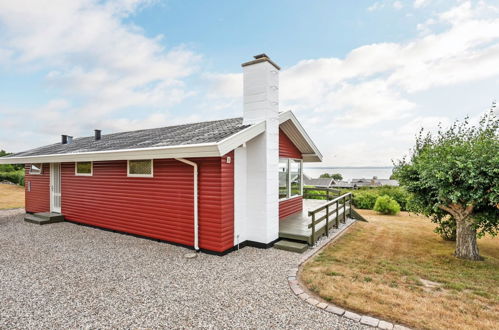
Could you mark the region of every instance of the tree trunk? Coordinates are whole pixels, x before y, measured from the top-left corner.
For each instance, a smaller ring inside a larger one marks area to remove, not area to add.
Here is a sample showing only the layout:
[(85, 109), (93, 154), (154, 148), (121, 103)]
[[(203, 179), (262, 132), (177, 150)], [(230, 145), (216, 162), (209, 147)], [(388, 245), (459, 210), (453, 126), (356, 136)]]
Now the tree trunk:
[(482, 260), (479, 253), (476, 236), (476, 230), (472, 228), (471, 224), (468, 217), (460, 217), (456, 219), (456, 232), (457, 230), (456, 245), (455, 256), (462, 259), (473, 260)]

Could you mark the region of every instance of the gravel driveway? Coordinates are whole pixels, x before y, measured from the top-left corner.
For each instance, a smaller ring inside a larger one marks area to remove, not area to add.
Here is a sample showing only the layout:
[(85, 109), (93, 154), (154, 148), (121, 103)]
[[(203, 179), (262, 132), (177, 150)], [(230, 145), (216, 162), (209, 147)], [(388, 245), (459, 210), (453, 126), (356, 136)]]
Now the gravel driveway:
[(286, 275), (289, 268), (295, 267), (299, 258), (298, 254), (272, 249), (265, 250), (247, 247), (222, 257), (201, 253), (197, 259), (185, 259), (183, 255), (191, 250), (172, 245), (67, 223), (62, 223), (40, 226), (24, 222), (22, 210), (0, 211), (0, 328), (181, 328), (300, 328), (304, 329), (361, 328), (360, 324), (336, 316), (309, 305), (293, 295), (288, 286)]

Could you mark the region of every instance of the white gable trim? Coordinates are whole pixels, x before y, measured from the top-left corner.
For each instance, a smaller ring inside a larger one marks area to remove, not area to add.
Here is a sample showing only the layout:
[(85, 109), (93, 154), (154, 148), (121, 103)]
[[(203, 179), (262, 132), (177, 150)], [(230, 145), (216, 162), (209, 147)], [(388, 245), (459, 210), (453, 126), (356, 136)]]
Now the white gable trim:
[(322, 162), (323, 156), (318, 149), (312, 140), (308, 135), (292, 111), (287, 111), (279, 114), (279, 124), (283, 124), (285, 122), (289, 120), (291, 121), (298, 132), (295, 137), (289, 137), (294, 143), (293, 138), (298, 138), (307, 145), (308, 145), (309, 149), (313, 151), (313, 153), (308, 152), (304, 153), (302, 150), (302, 157), (305, 162)]
[(266, 123), (267, 122), (263, 121), (259, 123), (251, 126), (219, 142), (218, 145), (220, 155), (222, 156), (233, 150), (262, 133), (266, 130)]

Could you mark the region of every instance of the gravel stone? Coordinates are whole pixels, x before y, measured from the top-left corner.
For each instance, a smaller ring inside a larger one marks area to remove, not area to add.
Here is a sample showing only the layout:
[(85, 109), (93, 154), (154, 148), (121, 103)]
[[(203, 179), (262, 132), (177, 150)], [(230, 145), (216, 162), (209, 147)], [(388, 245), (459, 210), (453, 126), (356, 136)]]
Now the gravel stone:
[(361, 317), (360, 323), (366, 325), (373, 327), (377, 327), (379, 323), (379, 319), (378, 319), (364, 315), (364, 316)]
[(361, 316), (362, 315), (357, 314), (352, 312), (346, 311), (344, 315), (343, 316), (347, 318), (358, 322), (359, 320), (360, 322)]
[(187, 259), (183, 256), (193, 250), (173, 245), (64, 222), (41, 226), (23, 222), (24, 210), (9, 210), (0, 212), (0, 329), (109, 328), (184, 328), (321, 329), (368, 329), (365, 326), (295, 299), (287, 280), (288, 271), (299, 263), (300, 255), (282, 250), (246, 247), (222, 257), (201, 253), (194, 259)]
[(381, 320), (378, 325), (378, 328), (385, 330), (392, 330), (394, 327), (395, 326), (391, 323), (384, 321)]

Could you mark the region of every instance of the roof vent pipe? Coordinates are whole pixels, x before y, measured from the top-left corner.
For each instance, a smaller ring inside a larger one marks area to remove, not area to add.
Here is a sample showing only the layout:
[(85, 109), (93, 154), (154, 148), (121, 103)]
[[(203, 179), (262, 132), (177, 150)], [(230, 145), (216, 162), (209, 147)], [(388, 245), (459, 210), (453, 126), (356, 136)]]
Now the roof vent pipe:
[(61, 143), (63, 144), (67, 144), (67, 135), (61, 135)]
[(101, 140), (101, 130), (97, 129), (94, 130), (95, 141)]

